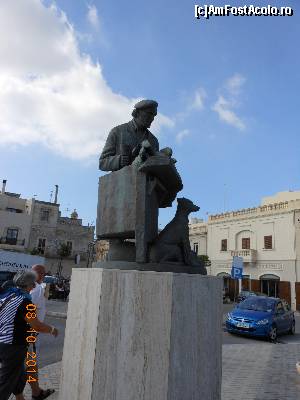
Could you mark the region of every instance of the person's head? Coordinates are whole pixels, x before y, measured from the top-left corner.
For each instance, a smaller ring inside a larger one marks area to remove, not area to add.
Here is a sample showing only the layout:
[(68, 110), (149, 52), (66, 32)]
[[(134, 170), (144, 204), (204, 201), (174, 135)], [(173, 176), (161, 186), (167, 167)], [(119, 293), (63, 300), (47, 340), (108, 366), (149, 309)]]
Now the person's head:
[(45, 267), (43, 265), (37, 264), (32, 266), (32, 270), (36, 273), (37, 277), (37, 278), (36, 282), (40, 284), (41, 283), (43, 282), (45, 275)]
[(25, 291), (29, 293), (35, 286), (35, 283), (37, 279), (37, 277), (36, 272), (28, 270), (30, 271), (25, 271), (19, 272), (15, 275), (13, 279), (14, 285)]
[(137, 124), (138, 125), (144, 128), (150, 128), (151, 125), (154, 119), (157, 114), (157, 110), (158, 104), (156, 101), (152, 100), (142, 100), (136, 104), (134, 109), (132, 113), (132, 115)]

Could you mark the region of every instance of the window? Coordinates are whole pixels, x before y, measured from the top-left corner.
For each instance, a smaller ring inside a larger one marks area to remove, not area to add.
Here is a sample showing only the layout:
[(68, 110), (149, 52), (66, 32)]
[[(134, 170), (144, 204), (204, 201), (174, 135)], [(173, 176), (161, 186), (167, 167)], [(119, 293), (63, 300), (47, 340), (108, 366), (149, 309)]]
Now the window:
[(40, 254), (44, 254), (45, 252), (46, 239), (39, 238), (38, 241), (38, 250)]
[(281, 314), (283, 314), (285, 312), (284, 309), (282, 302), (278, 302), (276, 308), (276, 313)]
[(22, 210), (14, 208), (7, 207), (6, 210), (6, 211), (14, 213), (22, 213)]
[(222, 239), (221, 242), (221, 251), (227, 251), (227, 239)]
[(291, 309), (289, 304), (284, 300), (282, 302), (285, 312), (289, 312)]
[(66, 244), (69, 250), (70, 250), (70, 255), (72, 252), (72, 242), (71, 241), (67, 241)]
[(242, 249), (250, 249), (250, 238), (242, 238)]
[(198, 254), (198, 246), (199, 248), (198, 243), (194, 243), (193, 245), (193, 249), (196, 254)]
[(18, 233), (18, 229), (14, 229), (8, 228), (7, 231), (6, 240), (6, 244), (16, 245), (17, 243)]
[(49, 221), (49, 217), (50, 211), (46, 209), (42, 209), (41, 212), (40, 217), (41, 221), (45, 221), (47, 222)]
[(272, 239), (272, 235), (268, 235), (270, 236), (264, 236), (264, 249), (271, 249), (273, 248)]

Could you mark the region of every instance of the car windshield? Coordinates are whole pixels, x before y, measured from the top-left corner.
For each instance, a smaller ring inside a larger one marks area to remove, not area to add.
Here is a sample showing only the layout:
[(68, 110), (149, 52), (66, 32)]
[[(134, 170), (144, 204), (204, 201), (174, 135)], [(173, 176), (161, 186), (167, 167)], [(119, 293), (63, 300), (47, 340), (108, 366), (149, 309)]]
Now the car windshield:
[(274, 308), (275, 303), (273, 299), (265, 298), (260, 298), (252, 297), (245, 300), (237, 306), (240, 309), (256, 311), (272, 312)]

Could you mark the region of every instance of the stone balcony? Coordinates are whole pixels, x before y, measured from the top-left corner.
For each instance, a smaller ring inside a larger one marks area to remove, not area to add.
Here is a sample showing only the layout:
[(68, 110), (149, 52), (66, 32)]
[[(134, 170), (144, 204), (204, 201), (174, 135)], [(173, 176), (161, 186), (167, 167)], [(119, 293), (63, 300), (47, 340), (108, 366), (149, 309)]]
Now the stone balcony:
[(235, 256), (242, 257), (244, 262), (248, 262), (253, 263), (251, 262), (256, 262), (257, 252), (256, 250), (250, 249), (245, 249), (241, 250), (232, 250), (230, 251), (231, 257)]
[(19, 251), (24, 251), (25, 245), (25, 239), (20, 240), (3, 237), (0, 237), (0, 249), (3, 250), (13, 250), (18, 252)]

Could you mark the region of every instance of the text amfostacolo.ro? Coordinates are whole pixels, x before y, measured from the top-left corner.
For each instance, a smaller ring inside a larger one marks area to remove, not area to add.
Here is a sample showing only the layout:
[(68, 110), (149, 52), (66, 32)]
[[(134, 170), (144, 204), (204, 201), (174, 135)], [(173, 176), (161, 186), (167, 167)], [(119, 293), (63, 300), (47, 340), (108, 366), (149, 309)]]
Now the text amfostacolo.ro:
[(208, 19), (212, 16), (231, 16), (229, 15), (238, 16), (293, 16), (293, 9), (290, 7), (283, 7), (285, 6), (277, 7), (269, 5), (262, 7), (251, 5), (238, 6), (238, 7), (227, 4), (223, 6), (205, 5), (195, 5), (195, 18), (199, 19), (202, 18)]

